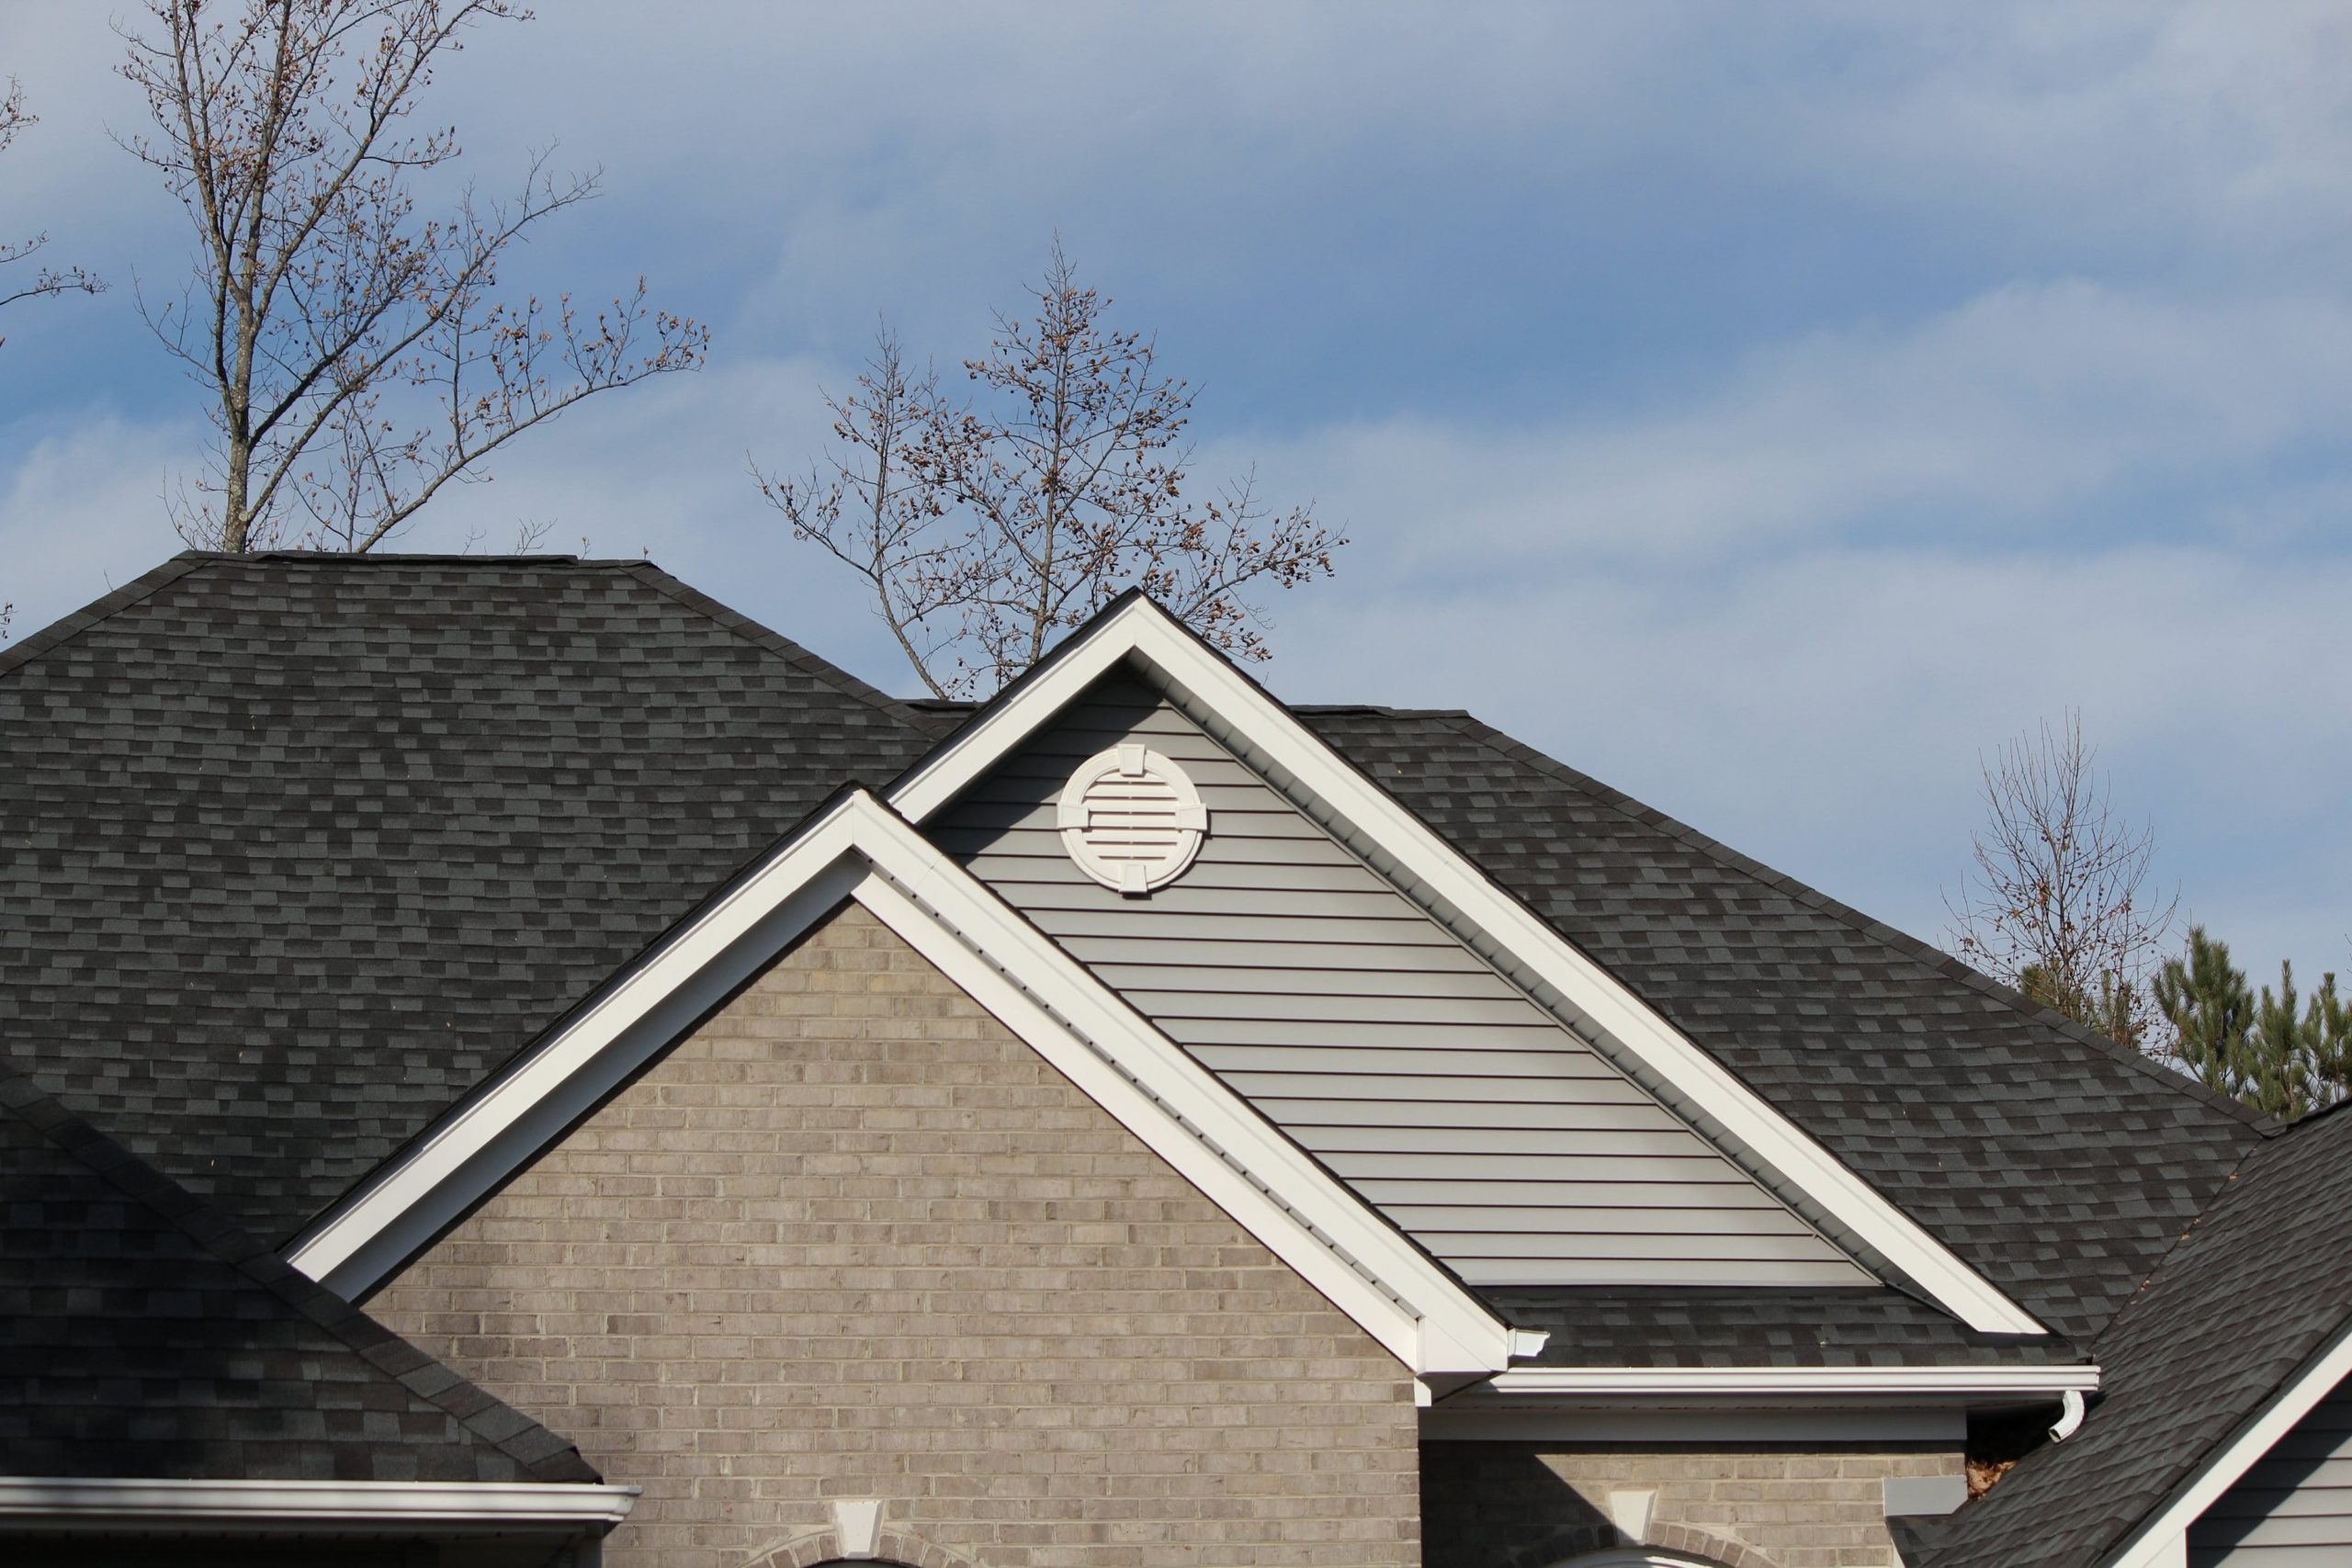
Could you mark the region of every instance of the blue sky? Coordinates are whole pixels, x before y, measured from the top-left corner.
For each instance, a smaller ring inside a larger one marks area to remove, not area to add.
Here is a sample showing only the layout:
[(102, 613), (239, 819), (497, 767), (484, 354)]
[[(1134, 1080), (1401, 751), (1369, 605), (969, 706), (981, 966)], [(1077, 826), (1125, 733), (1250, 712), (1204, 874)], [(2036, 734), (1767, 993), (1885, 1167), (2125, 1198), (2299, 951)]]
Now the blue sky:
[[(521, 269), (530, 282), (607, 294), (644, 271), (661, 299), (713, 323), (709, 369), (585, 405), (432, 513), (402, 543), (432, 549), (544, 521), (550, 547), (650, 558), (886, 686), (914, 684), (827, 559), (788, 539), (744, 478), (745, 453), (789, 463), (823, 438), (818, 387), (844, 385), (879, 310), (943, 363), (976, 349), (1058, 231), (1084, 272), (1198, 384), (1202, 477), (1255, 462), (1270, 497), (1312, 501), (1354, 537), (1338, 581), (1277, 603), (1272, 684), (1289, 698), (1463, 706), (1762, 858), (1929, 938), (1965, 865), (1979, 752), (2071, 705), (2082, 708), (2124, 810), (2156, 825), (2162, 876), (2256, 969), (2290, 954), (2310, 975), (2352, 953), (2352, 14), (2340, 6), (1727, 5), (809, 6), (557, 0), (530, 26), (484, 29), (436, 88), (485, 184), (552, 141), (560, 165), (603, 168), (608, 197), (548, 226)], [(176, 549), (158, 497), (202, 446), (198, 397), (145, 336), (123, 288), (9, 311), (0, 357), (0, 588), (23, 634)], [(0, 62), (43, 118), (0, 163), (0, 211), (118, 282), (174, 279), (187, 252), (177, 208), (106, 135), (141, 124), (103, 6), (19, 0), (0, 12)]]

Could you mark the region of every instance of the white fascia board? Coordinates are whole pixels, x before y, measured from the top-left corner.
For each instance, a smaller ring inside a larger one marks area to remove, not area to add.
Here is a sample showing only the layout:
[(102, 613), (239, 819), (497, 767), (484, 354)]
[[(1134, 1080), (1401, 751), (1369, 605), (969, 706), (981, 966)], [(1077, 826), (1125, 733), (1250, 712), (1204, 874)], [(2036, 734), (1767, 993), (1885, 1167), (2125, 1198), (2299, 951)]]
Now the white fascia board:
[(1964, 1406), (1955, 1404), (1879, 1403), (1867, 1406), (1805, 1405), (1689, 1407), (1672, 1408), (1630, 1401), (1606, 1405), (1575, 1406), (1536, 1402), (1465, 1404), (1456, 1399), (1420, 1412), (1419, 1435), (1422, 1441), (1500, 1441), (1566, 1443), (1589, 1446), (1606, 1443), (1669, 1443), (1689, 1446), (1808, 1442), (1826, 1447), (1882, 1442), (1938, 1443), (1958, 1448), (1964, 1442), (1968, 1417)]
[(1503, 892), (1426, 824), (1381, 790), (1231, 665), (1205, 649), (1148, 600), (1137, 599), (1064, 651), (1028, 685), (891, 789), (890, 806), (918, 824), (951, 802), (1025, 737), (1121, 660), (1135, 655), (1237, 731), (1283, 773), (1395, 859), (1401, 870), (1442, 906), (1455, 910), (1496, 945), (1498, 955), (1540, 977), (1583, 1012), (1596, 1028), (1674, 1088), (1747, 1149), (1962, 1321), (1981, 1333), (2042, 1336), (2046, 1327), (1515, 898)]
[(638, 1486), (576, 1484), (0, 1477), (0, 1527), (84, 1524), (90, 1528), (133, 1529), (209, 1525), (227, 1527), (449, 1526), (601, 1530), (621, 1522), (636, 1504)]
[(1920, 1366), (1800, 1368), (1767, 1367), (1676, 1368), (1621, 1367), (1520, 1369), (1500, 1373), (1478, 1391), (1481, 1397), (1641, 1396), (1805, 1397), (1851, 1395), (1959, 1397), (2041, 1395), (2096, 1392), (2101, 1372), (2097, 1366), (1924, 1365)]
[(860, 792), (845, 798), (616, 984), (526, 1060), (473, 1097), (307, 1232), (288, 1260), (348, 1297), (365, 1296), (421, 1245), (496, 1187), (844, 898), (855, 897), (1419, 1373), (1484, 1375), (1510, 1365), (1514, 1334), (1429, 1258), (1058, 947), (872, 795)]
[(2268, 1405), (2204, 1461), (2189, 1481), (2109, 1562), (2112, 1568), (2167, 1568), (2185, 1560), (2188, 1529), (2318, 1404), (2352, 1373), (2352, 1323), (2347, 1323), (2281, 1390)]
[(865, 874), (863, 865), (844, 863), (854, 845), (852, 797), (845, 797), (644, 962), (638, 964), (529, 1055), (469, 1099), (304, 1230), (285, 1255), (294, 1267), (350, 1300), (363, 1300), (410, 1256), (496, 1187), (842, 898)]
[(1049, 1065), (1107, 1111), (1387, 1348), (1400, 1362), (1418, 1371), (1424, 1353), (1419, 1320), (1413, 1312), (1309, 1233), (1297, 1216), (1254, 1184), (1244, 1171), (1222, 1159), (1111, 1060), (1062, 1023), (1031, 988), (1014, 980), (928, 913), (914, 898), (877, 875), (857, 888), (855, 898), (988, 1011), (1040, 1053)]
[[(861, 845), (888, 881), (862, 886), (856, 897), (1090, 1092), (1276, 1253), (1376, 1335), (1383, 1334), (1333, 1289), (1345, 1284), (1331, 1268), (1400, 1304), (1414, 1321), (1409, 1349), (1382, 1338), (1415, 1373), (1492, 1373), (1510, 1364), (1514, 1334), (1418, 1247), (1089, 971), (897, 815), (869, 801)], [(991, 999), (925, 943), (956, 934), (977, 948), (998, 980), (1025, 993), (1062, 1027), (1034, 1038)], [(1110, 1079), (1080, 1077), (1055, 1057), (1054, 1044), (1073, 1036), (1087, 1063), (1110, 1070)], [(889, 902), (895, 893), (927, 914), (917, 921)], [(1123, 1114), (1123, 1096), (1142, 1097)]]

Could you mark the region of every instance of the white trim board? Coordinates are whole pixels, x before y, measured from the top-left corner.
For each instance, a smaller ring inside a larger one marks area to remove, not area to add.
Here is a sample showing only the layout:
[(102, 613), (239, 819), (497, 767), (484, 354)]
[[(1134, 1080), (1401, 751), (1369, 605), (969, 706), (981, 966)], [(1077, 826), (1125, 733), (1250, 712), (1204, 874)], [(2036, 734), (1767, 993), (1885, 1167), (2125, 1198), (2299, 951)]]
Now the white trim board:
[(597, 996), (529, 1055), (459, 1105), (297, 1238), (288, 1261), (349, 1298), (361, 1298), (728, 997), (846, 897), (868, 908), (1419, 1374), (1486, 1376), (1540, 1344), (1539, 1337), (1506, 1326), (1427, 1256), (1077, 963), (871, 794), (849, 794)]
[(638, 1486), (563, 1483), (361, 1482), (0, 1477), (0, 1529), (152, 1529), (191, 1526), (327, 1529), (342, 1528), (459, 1526), (477, 1529), (560, 1529), (602, 1531), (624, 1520), (638, 1498)]
[(1470, 1395), (1482, 1404), (1550, 1396), (1832, 1396), (1836, 1395), (2057, 1396), (2066, 1392), (2093, 1393), (2100, 1387), (2100, 1368), (2089, 1365), (2035, 1366), (1949, 1364), (1887, 1367), (1661, 1367), (1524, 1368), (1502, 1372)]
[(1472, 946), (1507, 971), (1523, 970), (1555, 991), (1645, 1070), (1691, 1101), (1734, 1144), (1747, 1150), (1967, 1325), (1984, 1333), (2045, 1336), (2045, 1326), (1554, 930), (1495, 885), (1429, 827), (1366, 778), (1228, 662), (1207, 649), (1150, 601), (1138, 596), (1063, 647), (1016, 690), (890, 789), (889, 805), (918, 824), (944, 807), (1053, 716), (1122, 661), (1137, 660), (1154, 679), (1229, 727), (1269, 761), (1274, 784), (1296, 784), (1396, 863), (1392, 879), (1441, 915), (1455, 912), (1487, 940)]
[(2348, 1323), (2288, 1382), (2262, 1411), (2208, 1457), (2185, 1484), (2106, 1562), (2112, 1568), (2172, 1568), (2187, 1562), (2187, 1536), (2191, 1526), (2319, 1404), (2352, 1373), (2352, 1323)]
[(1419, 1435), (1423, 1441), (1501, 1441), (1591, 1444), (1623, 1443), (1744, 1446), (1755, 1443), (1902, 1443), (1960, 1446), (1965, 1441), (1967, 1413), (1962, 1404), (1784, 1408), (1728, 1407), (1658, 1409), (1633, 1402), (1607, 1406), (1521, 1408), (1485, 1403), (1463, 1407), (1458, 1400), (1421, 1412)]

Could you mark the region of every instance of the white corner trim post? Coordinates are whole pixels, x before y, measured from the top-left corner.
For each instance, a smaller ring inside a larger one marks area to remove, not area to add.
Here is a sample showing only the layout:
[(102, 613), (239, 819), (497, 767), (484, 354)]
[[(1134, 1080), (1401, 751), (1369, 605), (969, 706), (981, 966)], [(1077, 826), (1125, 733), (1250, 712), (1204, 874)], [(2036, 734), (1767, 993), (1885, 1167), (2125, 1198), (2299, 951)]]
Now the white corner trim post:
[(1382, 791), (1231, 665), (1206, 650), (1148, 599), (1136, 600), (1052, 656), (1019, 691), (891, 789), (888, 803), (911, 821), (922, 823), (1104, 672), (1132, 655), (1220, 718), (1345, 821), (1382, 848), (1429, 899), (1461, 912), (1510, 962), (1538, 976), (1586, 1014), (1593, 1025), (1721, 1124), (1724, 1130), (1971, 1327), (1984, 1333), (2042, 1336), (2045, 1326), (1517, 900), (1503, 892), (1427, 825)]

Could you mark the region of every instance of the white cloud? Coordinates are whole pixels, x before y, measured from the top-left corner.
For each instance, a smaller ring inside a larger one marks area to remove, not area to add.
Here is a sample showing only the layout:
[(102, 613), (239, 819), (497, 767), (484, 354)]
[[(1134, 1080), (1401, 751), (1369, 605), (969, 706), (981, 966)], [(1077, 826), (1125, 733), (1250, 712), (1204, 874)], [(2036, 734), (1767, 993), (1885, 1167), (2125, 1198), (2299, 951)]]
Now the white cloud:
[(1958, 886), (1977, 808), (1978, 754), (2068, 706), (2081, 708), (2126, 812), (2158, 826), (2162, 877), (2183, 884), (2192, 910), (2260, 955), (2342, 967), (2352, 859), (2342, 780), (2352, 773), (2352, 733), (2331, 717), (2352, 710), (2352, 560), (2285, 555), (2256, 560), (2209, 547), (1961, 555), (1925, 546), (1878, 550), (1808, 549), (1726, 573), (1701, 574), (1670, 564), (1591, 562), (1537, 578), (1481, 570), (1475, 558), (1445, 589), (1409, 581), (1350, 581), (1281, 604), (1275, 688), (1292, 698), (1465, 707), (1555, 756), (1922, 936), (1937, 938), (1944, 923), (1939, 889)]
[(55, 420), (47, 432), (26, 429), (0, 430), (0, 599), (17, 605), (11, 636), (21, 637), (102, 595), (153, 567), (180, 547), (163, 518), (161, 501), (170, 474), (186, 469), (200, 452), (201, 431), (191, 423), (141, 424), (100, 412)]
[[(2112, 530), (2111, 506), (2187, 480), (2245, 476), (2224, 502), (2160, 500), (2154, 513), (2132, 513), (2126, 533), (2307, 532), (2324, 517), (2333, 484), (2268, 503), (2261, 464), (2313, 441), (2340, 446), (2352, 425), (2352, 307), (2312, 297), (2184, 303), (2067, 282), (2006, 287), (1951, 311), (1894, 328), (1865, 325), (1756, 350), (1710, 389), (1686, 386), (1648, 410), (1510, 428), (1416, 416), (1330, 430), (1258, 448), (1262, 458), (1377, 541), (1381, 569), (1453, 580), (1458, 572), (1574, 573), (1595, 558), (1654, 559), (1712, 567), (1826, 537), (2001, 544), (2034, 537), (2067, 551)], [(1230, 465), (1246, 443), (1230, 441), (1208, 457)]]
[[(2157, 818), (2172, 872), (2246, 956), (2339, 964), (2352, 868), (2346, 624), (2352, 316), (2339, 260), (2352, 233), (2352, 18), (2331, 5), (1981, 5), (1930, 13), (1838, 0), (1771, 10), (1697, 5), (1308, 7), (678, 6), (568, 0), (528, 28), (486, 29), (441, 89), (485, 180), (553, 137), (565, 162), (605, 165), (613, 198), (551, 231), (522, 268), (593, 285), (647, 267), (659, 296), (718, 321), (713, 370), (590, 403), (437, 506), (412, 547), (502, 546), (519, 518), (552, 522), (549, 547), (653, 556), (682, 575), (889, 685), (906, 684), (850, 586), (763, 512), (741, 472), (744, 449), (788, 462), (822, 435), (812, 387), (843, 373), (791, 353), (854, 353), (883, 308), (921, 344), (966, 345), (1057, 224), (1123, 294), (1154, 276), (1202, 312), (1265, 323), (1269, 273), (1312, 254), (1360, 333), (1379, 340), (1402, 310), (1487, 282), (1363, 240), (1441, 207), (1476, 225), (1468, 244), (1522, 258), (1524, 214), (1568, 211), (1593, 249), (1668, 214), (1703, 238), (1718, 201), (1789, 254), (1725, 252), (1691, 274), (1728, 294), (1826, 245), (1891, 289), (1867, 305), (1790, 284), (1783, 314), (1660, 349), (1670, 370), (1595, 385), (1574, 345), (1615, 332), (1615, 299), (1508, 299), (1564, 349), (1555, 373), (1499, 394), (1500, 418), (1425, 387), (1421, 364), (1329, 393), (1351, 412), (1295, 402), (1202, 454), (1207, 471), (1261, 457), (1270, 495), (1313, 495), (1360, 540), (1340, 581), (1279, 605), (1285, 694), (1468, 704), (1553, 751), (1928, 935), (1962, 857), (1976, 750), (2069, 703), (2085, 707), (2131, 809)], [(201, 431), (124, 415), (163, 376), (146, 361), (137, 389), (79, 415), (0, 379), (1, 594), (19, 601), (18, 634), (169, 552), (155, 496)], [(0, 9), (0, 49), (47, 120), (7, 161), (12, 197), (76, 260), (167, 276), (183, 243), (178, 214), (102, 130), (136, 128), (103, 7), (55, 0)], [(1563, 293), (1592, 275), (1560, 257)], [(1186, 371), (1217, 377), (1214, 341)]]

